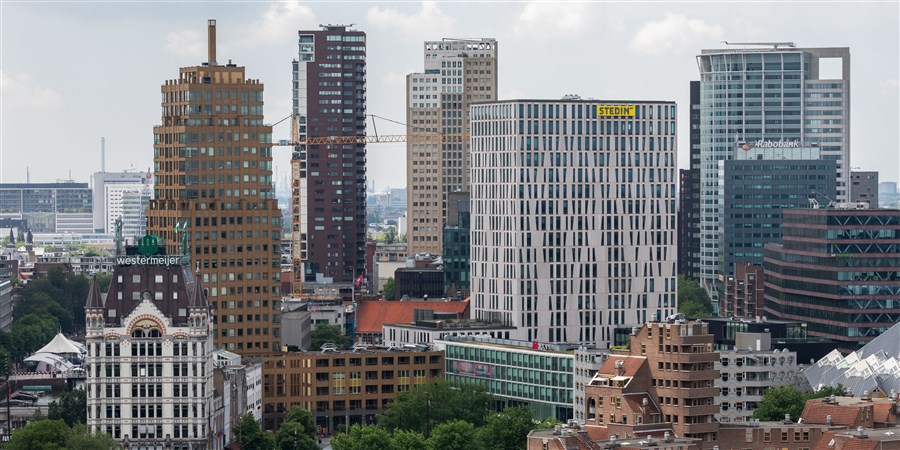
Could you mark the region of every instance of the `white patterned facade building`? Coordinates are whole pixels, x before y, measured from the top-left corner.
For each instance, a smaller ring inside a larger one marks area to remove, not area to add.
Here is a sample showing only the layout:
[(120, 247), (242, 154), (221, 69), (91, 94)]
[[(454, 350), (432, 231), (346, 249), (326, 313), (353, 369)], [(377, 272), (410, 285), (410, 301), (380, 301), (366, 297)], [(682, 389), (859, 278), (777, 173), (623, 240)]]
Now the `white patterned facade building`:
[(676, 106), (674, 102), (602, 102), (571, 97), (560, 100), (517, 100), (476, 104), (471, 110), (472, 180), (472, 222), (471, 255), (473, 318), (517, 327), (517, 340), (594, 344), (605, 349), (613, 341), (615, 329), (662, 319), (676, 312), (676, 252), (675, 229), (676, 153)]
[(128, 450), (187, 450), (224, 448), (224, 439), (211, 426), (219, 421), (213, 419), (213, 337), (208, 304), (203, 288), (180, 256), (155, 255), (150, 257), (128, 254), (119, 256), (107, 294), (101, 294), (96, 278), (91, 286), (86, 306), (87, 383), (88, 427), (93, 431), (108, 433)]

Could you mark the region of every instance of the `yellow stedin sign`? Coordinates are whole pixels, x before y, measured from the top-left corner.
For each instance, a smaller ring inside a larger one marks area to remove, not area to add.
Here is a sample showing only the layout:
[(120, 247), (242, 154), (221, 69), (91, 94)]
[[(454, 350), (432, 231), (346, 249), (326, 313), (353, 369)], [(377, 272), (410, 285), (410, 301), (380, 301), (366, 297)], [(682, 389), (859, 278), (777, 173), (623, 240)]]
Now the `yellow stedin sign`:
[(597, 117), (635, 117), (635, 105), (597, 105)]

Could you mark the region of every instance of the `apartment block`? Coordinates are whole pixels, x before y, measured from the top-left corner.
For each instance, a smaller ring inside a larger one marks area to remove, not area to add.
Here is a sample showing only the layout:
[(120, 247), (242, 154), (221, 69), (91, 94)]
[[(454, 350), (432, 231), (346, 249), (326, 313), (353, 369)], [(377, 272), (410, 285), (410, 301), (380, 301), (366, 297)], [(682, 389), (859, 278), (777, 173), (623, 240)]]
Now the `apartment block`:
[(639, 101), (608, 102), (569, 97), (559, 100), (513, 100), (472, 105), (472, 134), (471, 253), (473, 318), (518, 327), (516, 339), (554, 343), (583, 343), (605, 348), (613, 341), (615, 327), (662, 319), (676, 311), (676, 106), (673, 102)]
[(717, 421), (723, 423), (752, 421), (752, 412), (762, 400), (765, 392), (768, 388), (789, 385), (800, 387), (800, 368), (796, 353), (783, 349), (773, 348), (771, 334), (767, 333), (737, 333), (737, 344), (730, 350), (719, 350), (720, 360), (716, 365), (721, 377), (714, 383), (721, 393), (716, 397), (716, 404), (720, 409), (716, 416)]
[[(358, 276), (365, 273), (366, 217), (366, 147), (364, 143), (344, 143), (299, 145), (294, 148), (292, 158), (299, 161), (299, 184), (292, 187), (292, 214), (299, 223), (300, 241), (291, 244), (300, 247), (305, 282), (354, 282)], [(366, 34), (344, 25), (324, 25), (318, 30), (298, 30), (298, 57), (293, 63), (293, 109), (301, 139), (332, 136), (359, 137), (366, 136)]]
[(443, 377), (444, 365), (443, 351), (372, 350), (359, 348), (351, 351), (287, 352), (263, 356), (263, 429), (277, 431), (291, 407), (298, 406), (312, 412), (316, 425), (326, 430), (336, 430), (338, 426), (375, 423), (377, 415), (384, 413), (388, 403), (394, 400), (397, 393), (408, 390), (417, 385), (426, 384)]
[[(407, 216), (408, 226), (407, 239), (410, 254), (423, 253), (438, 255), (444, 251), (442, 240), (443, 228), (448, 219), (450, 195), (456, 192), (468, 192), (470, 188), (470, 169), (469, 124), (470, 104), (497, 100), (498, 60), (498, 42), (493, 38), (471, 39), (444, 39), (439, 41), (428, 41), (423, 44), (424, 72), (407, 75), (407, 121), (409, 138), (407, 142)], [(424, 140), (424, 135), (441, 135), (439, 140)]]
[(764, 314), (765, 285), (765, 270), (760, 266), (747, 263), (745, 264), (737, 264), (733, 275), (724, 276), (724, 294), (719, 303), (719, 317), (725, 317), (746, 318), (751, 319)]
[(154, 194), (147, 210), (148, 230), (165, 243), (170, 255), (189, 248), (193, 265), (201, 270), (204, 285), (209, 291), (209, 300), (216, 314), (216, 345), (245, 356), (280, 349), (280, 304), (281, 214), (274, 193), (272, 181), (272, 128), (263, 123), (263, 83), (246, 77), (245, 68), (231, 63), (219, 64), (216, 60), (216, 23), (211, 19), (208, 24), (208, 61), (197, 66), (181, 68), (177, 79), (167, 80), (162, 86), (162, 123), (154, 127)]

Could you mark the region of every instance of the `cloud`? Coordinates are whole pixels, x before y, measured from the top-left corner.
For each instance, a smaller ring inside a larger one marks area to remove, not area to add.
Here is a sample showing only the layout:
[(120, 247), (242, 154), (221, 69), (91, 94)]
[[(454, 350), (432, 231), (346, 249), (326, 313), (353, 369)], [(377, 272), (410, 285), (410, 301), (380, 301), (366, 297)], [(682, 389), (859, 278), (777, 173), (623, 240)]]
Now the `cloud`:
[(10, 76), (0, 70), (0, 99), (5, 113), (29, 111), (54, 111), (60, 109), (63, 103), (63, 98), (61, 94), (52, 89), (39, 86), (35, 83), (31, 76), (25, 73), (20, 73), (14, 76)]
[(166, 36), (166, 48), (173, 53), (183, 58), (198, 61), (205, 61), (207, 58), (207, 37), (195, 30), (185, 30), (181, 31), (175, 31), (169, 32)]
[(667, 14), (663, 20), (648, 22), (641, 26), (635, 35), (630, 45), (631, 50), (648, 55), (673, 54), (678, 54), (697, 48), (700, 42), (719, 42), (723, 33), (721, 26), (708, 24), (698, 19), (692, 19), (682, 15), (674, 14)]
[(900, 87), (900, 82), (896, 79), (887, 79), (883, 80), (882, 85), (886, 87), (891, 87), (895, 88)]
[(512, 25), (510, 36), (515, 39), (519, 38), (550, 37), (557, 37), (576, 34), (585, 31), (592, 22), (591, 15), (592, 4), (588, 3), (559, 3), (544, 1), (530, 1), (515, 18)]
[(420, 11), (410, 14), (404, 13), (394, 8), (388, 7), (383, 8), (377, 7), (368, 8), (366, 19), (369, 25), (376, 29), (394, 31), (400, 34), (419, 36), (426, 34), (430, 36), (439, 36), (449, 34), (453, 27), (453, 18), (445, 14), (438, 6), (437, 2), (431, 1), (422, 1)]
[(253, 23), (249, 34), (251, 42), (258, 43), (272, 43), (295, 42), (298, 29), (318, 29), (318, 24), (314, 12), (310, 7), (302, 5), (297, 0), (271, 4), (259, 21)]
[(399, 85), (405, 87), (407, 75), (416, 71), (413, 69), (409, 69), (404, 72), (396, 71), (392, 70), (385, 74), (382, 80), (385, 84), (392, 85)]

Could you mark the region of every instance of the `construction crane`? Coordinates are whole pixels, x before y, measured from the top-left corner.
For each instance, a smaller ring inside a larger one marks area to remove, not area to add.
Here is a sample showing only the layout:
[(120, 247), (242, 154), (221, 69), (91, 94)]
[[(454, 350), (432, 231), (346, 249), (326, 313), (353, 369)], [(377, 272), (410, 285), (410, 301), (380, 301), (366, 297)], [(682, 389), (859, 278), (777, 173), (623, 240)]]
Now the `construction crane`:
[[(378, 135), (374, 122), (375, 115), (369, 115), (373, 120), (374, 136), (335, 136), (313, 137), (308, 136), (305, 129), (305, 124), (301, 127), (298, 114), (294, 113), (272, 125), (277, 125), (287, 119), (291, 118), (291, 140), (281, 140), (271, 145), (293, 147), (291, 162), (291, 269), (292, 273), (291, 294), (292, 298), (301, 298), (304, 275), (302, 266), (301, 211), (301, 199), (300, 190), (302, 165), (303, 159), (301, 155), (305, 153), (308, 145), (332, 145), (355, 144), (390, 143), (404, 142), (437, 144), (443, 142), (458, 142), (468, 138), (467, 135), (450, 135), (446, 136), (435, 132), (407, 135)], [(391, 121), (403, 125), (407, 125), (399, 122)]]

